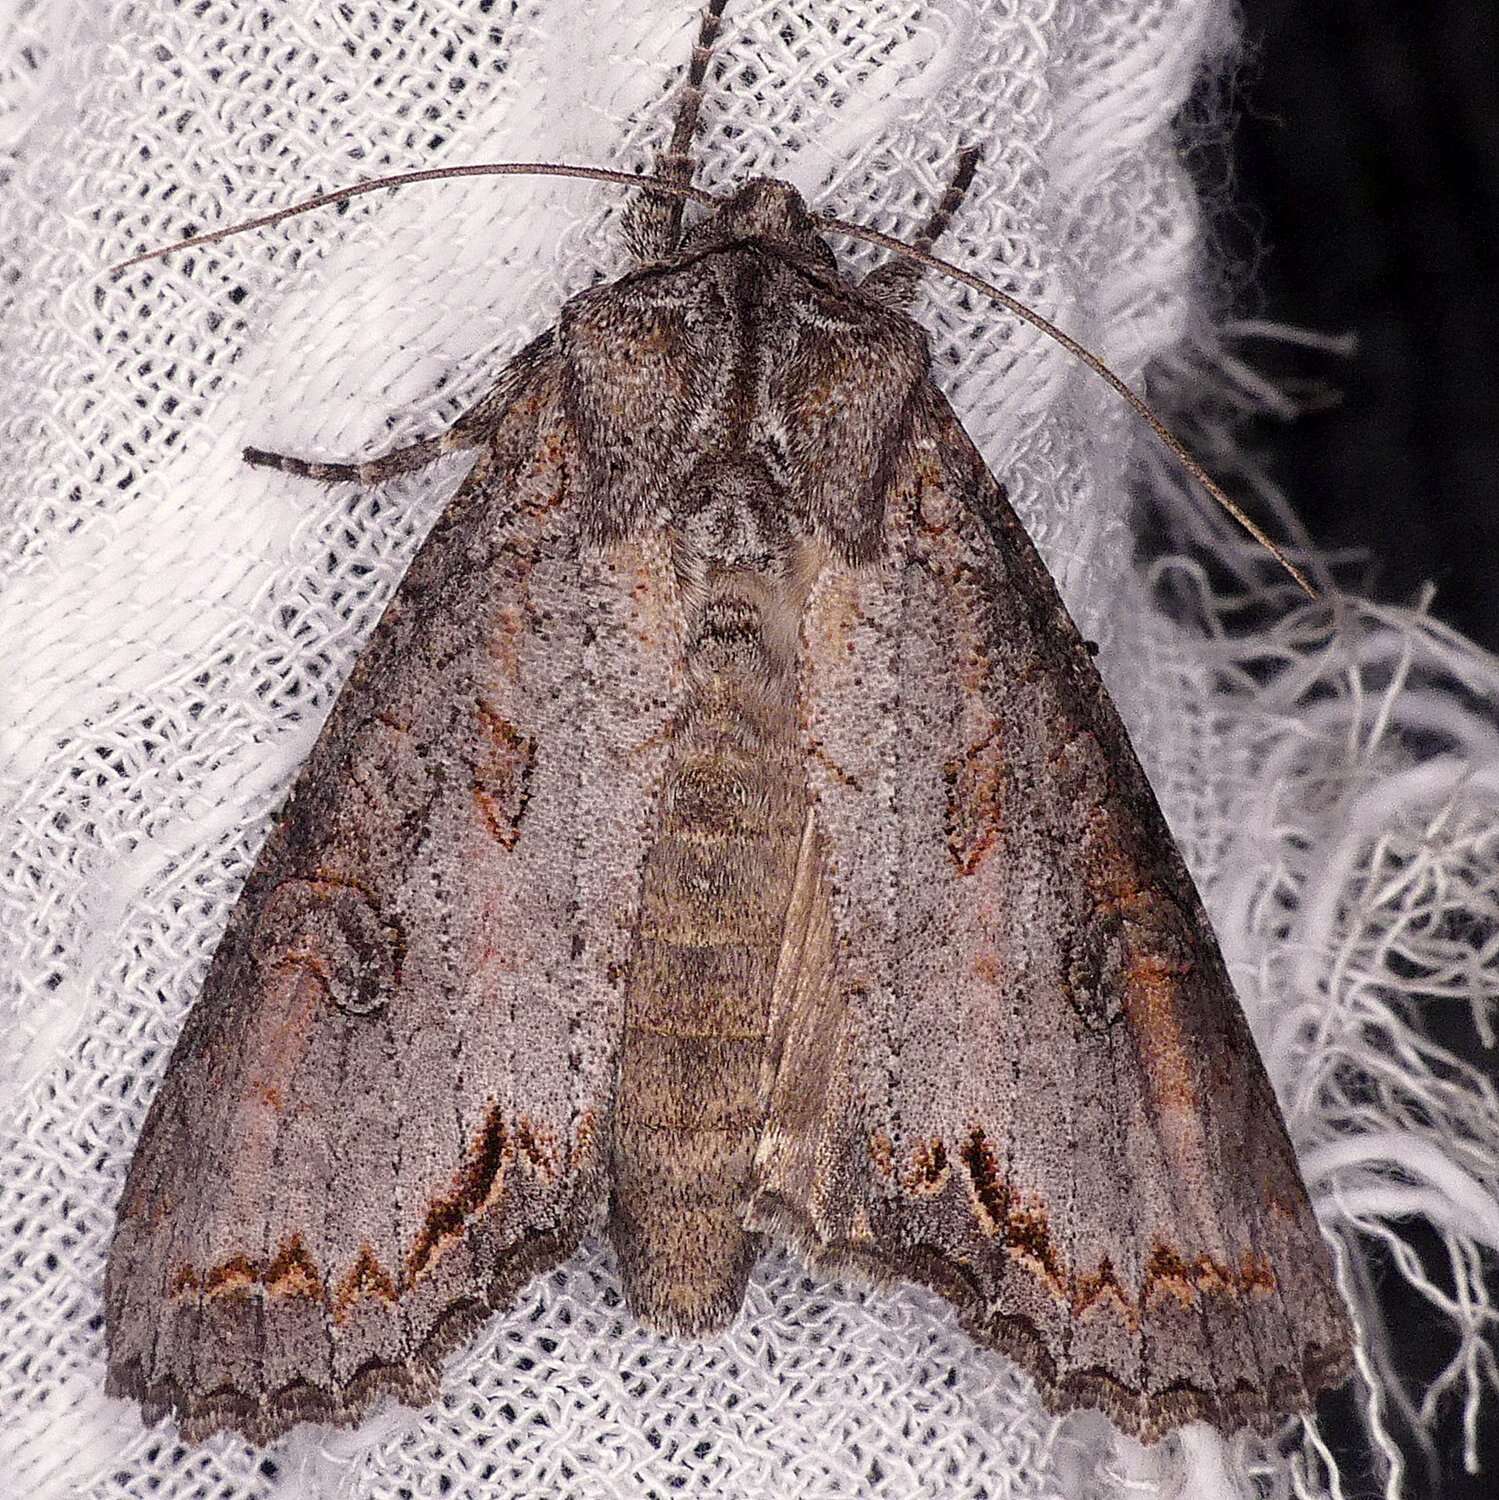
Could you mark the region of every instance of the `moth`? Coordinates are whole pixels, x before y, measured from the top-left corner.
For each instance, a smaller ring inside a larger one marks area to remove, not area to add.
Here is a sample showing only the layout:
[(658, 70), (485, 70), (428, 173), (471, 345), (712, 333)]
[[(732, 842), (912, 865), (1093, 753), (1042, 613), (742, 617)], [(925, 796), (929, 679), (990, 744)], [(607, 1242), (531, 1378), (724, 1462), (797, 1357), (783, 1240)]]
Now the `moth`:
[[(947, 1297), (972, 1338), (1019, 1361), (1054, 1411), (1094, 1406), (1146, 1442), (1189, 1420), (1267, 1429), (1348, 1371), (1349, 1326), (1284, 1127), (1202, 906), (1100, 677), (1031, 542), (931, 377), (926, 337), (906, 311), (918, 271), (902, 261), (850, 283), (790, 185), (754, 179), (687, 228), (679, 196), (645, 190), (631, 213), (635, 269), (575, 297), (449, 431), (363, 464), (322, 464), (248, 449), (246, 458), (299, 477), (376, 483), (460, 448), (476, 456), (351, 674), (247, 881), (147, 1118), (121, 1198), (105, 1284), (110, 1390), (177, 1419), (189, 1441), (226, 1428), (266, 1442), (301, 1420), (353, 1423), (381, 1396), (430, 1401), (443, 1356), (592, 1232), (607, 1233), (634, 1314), (671, 1335), (707, 1337), (734, 1321), (761, 1249), (781, 1241), (827, 1271), (926, 1285)], [(723, 0), (708, 7), (658, 180), (684, 184)], [(916, 246), (936, 242), (975, 168), (970, 151)]]

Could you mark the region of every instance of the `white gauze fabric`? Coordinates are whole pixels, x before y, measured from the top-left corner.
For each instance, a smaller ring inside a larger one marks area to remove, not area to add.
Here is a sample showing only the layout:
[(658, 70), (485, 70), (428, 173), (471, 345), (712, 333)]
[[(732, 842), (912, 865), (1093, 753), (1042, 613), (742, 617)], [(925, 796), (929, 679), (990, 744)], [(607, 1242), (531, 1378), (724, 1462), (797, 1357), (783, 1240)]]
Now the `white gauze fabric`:
[[(352, 1432), (302, 1428), (267, 1453), (225, 1436), (189, 1449), (103, 1393), (102, 1277), (115, 1200), (148, 1103), (266, 825), (414, 549), (463, 474), (461, 458), (373, 493), (248, 469), (245, 444), (313, 457), (366, 457), (444, 427), (573, 293), (624, 268), (619, 189), (516, 178), (412, 187), (105, 279), (101, 268), (127, 255), (380, 173), (493, 159), (553, 159), (648, 170), (699, 22), (694, 0), (384, 0), (114, 0), (83, 6), (14, 0), (0, 8), (5, 297), (0, 373), (4, 508), (0, 729), (7, 822), (0, 852), (0, 1118), (5, 1259), (0, 1296), (0, 1496), (911, 1496), (1072, 1497), (1327, 1493), (1330, 1479), (1315, 1430), (1292, 1421), (1279, 1444), (1226, 1443), (1204, 1427), (1145, 1451), (1090, 1413), (1053, 1421), (1007, 1361), (973, 1347), (938, 1299), (913, 1289), (866, 1292), (768, 1255), (731, 1332), (701, 1345), (652, 1336), (625, 1313), (608, 1253), (596, 1243), (526, 1292), (446, 1365), (441, 1401), (420, 1412), (389, 1405)], [(940, 382), (1033, 533), (1109, 680), (1207, 898), (1361, 1315), (1369, 1424), (1392, 1478), (1428, 1418), (1388, 1357), (1358, 1246), (1402, 1213), (1434, 1223), (1451, 1264), (1397, 1263), (1450, 1322), (1457, 1351), (1441, 1385), (1473, 1408), (1492, 1373), (1480, 1247), (1496, 1247), (1494, 1091), (1422, 1040), (1414, 1004), (1464, 1006), (1486, 1028), (1499, 964), (1496, 665), (1423, 618), (1358, 606), (1283, 609), (1268, 635), (1186, 634), (1150, 612), (1125, 516), (1149, 437), (1093, 375), (1034, 330), (932, 277), (919, 302)], [(1138, 386), (1146, 364), (1205, 341), (1198, 208), (1172, 126), (1195, 81), (1233, 42), (1223, 0), (743, 0), (730, 6), (700, 135), (698, 181), (716, 187), (758, 172), (789, 179), (817, 206), (909, 237), (942, 191), (960, 142), (981, 142), (985, 161), (942, 251), (1052, 317)], [(863, 245), (836, 245), (853, 271), (879, 258)]]

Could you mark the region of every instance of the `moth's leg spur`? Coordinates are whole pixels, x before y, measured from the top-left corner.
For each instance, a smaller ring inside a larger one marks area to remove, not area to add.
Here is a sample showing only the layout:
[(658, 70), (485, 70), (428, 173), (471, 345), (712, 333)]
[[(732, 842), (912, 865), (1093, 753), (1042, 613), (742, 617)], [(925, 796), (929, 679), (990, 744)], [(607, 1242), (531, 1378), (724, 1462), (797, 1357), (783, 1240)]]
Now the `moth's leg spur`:
[[(914, 241), (914, 248), (929, 253), (948, 227), (966, 195), (982, 155), (982, 148), (976, 145), (961, 148), (951, 180), (935, 210)], [(912, 261), (893, 256), (867, 274), (860, 284), (860, 288), (888, 306), (903, 310), (911, 303), (924, 271), (922, 267)]]
[[(703, 87), (728, 0), (710, 0), (704, 11), (685, 81), (682, 85), (669, 148), (656, 156), (655, 176), (686, 185), (692, 180), (691, 146), (699, 121), (704, 92)], [(684, 202), (681, 198), (643, 191), (634, 200), (624, 216), (623, 231), (625, 241), (638, 261), (649, 264), (672, 254), (681, 240)]]
[(495, 383), (481, 399), (466, 410), (444, 431), (363, 462), (349, 463), (308, 460), (251, 447), (243, 449), (243, 461), (253, 466), (265, 467), (327, 483), (352, 481), (371, 488), (406, 473), (425, 468), (447, 453), (481, 446), (538, 365), (550, 356), (554, 337), (550, 330), (533, 341), (507, 364)]

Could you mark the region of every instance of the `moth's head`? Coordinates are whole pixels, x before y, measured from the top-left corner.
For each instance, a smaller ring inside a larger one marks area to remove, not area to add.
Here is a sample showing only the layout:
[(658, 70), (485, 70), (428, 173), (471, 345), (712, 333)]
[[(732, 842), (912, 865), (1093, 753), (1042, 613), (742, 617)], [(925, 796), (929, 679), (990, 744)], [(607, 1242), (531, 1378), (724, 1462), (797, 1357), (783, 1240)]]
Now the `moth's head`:
[(760, 240), (815, 260), (829, 269), (836, 269), (834, 257), (815, 229), (813, 218), (799, 192), (790, 184), (770, 178), (749, 179), (727, 200), (687, 234), (681, 247), (684, 252), (696, 253), (746, 241)]

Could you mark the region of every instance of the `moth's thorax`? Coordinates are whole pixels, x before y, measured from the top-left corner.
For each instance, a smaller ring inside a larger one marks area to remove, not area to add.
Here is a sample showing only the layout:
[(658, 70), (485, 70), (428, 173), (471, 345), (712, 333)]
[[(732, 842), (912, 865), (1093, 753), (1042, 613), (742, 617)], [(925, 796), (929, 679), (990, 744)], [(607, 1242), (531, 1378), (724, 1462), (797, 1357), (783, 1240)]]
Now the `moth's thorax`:
[(826, 246), (806, 229), (795, 191), (779, 183), (752, 183), (698, 230), (680, 259), (651, 267), (576, 297), (563, 310), (558, 337), (563, 397), (576, 447), (569, 468), (588, 500), (584, 518), (589, 538), (603, 544), (681, 521), (682, 498), (720, 454), (755, 463), (776, 485), (775, 502), (791, 525), (848, 561), (872, 561), (882, 550), (886, 501), (906, 476), (891, 457), (906, 454), (902, 437), (920, 402), (930, 366), (925, 337), (916, 324), (840, 279)]

